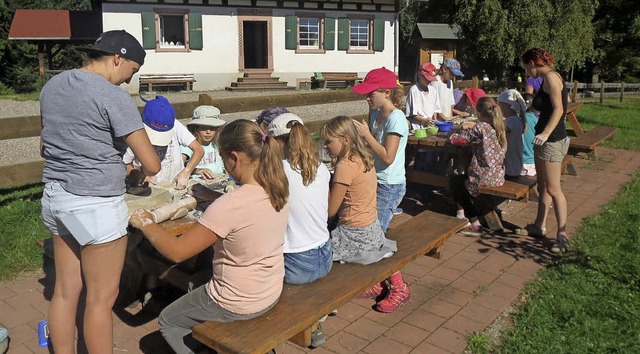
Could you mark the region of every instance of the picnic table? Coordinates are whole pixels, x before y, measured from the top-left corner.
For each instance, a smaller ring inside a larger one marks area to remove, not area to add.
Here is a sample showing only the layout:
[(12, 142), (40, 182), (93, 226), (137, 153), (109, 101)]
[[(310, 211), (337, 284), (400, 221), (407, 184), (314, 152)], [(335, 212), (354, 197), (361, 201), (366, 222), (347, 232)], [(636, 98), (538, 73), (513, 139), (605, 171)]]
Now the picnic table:
[[(424, 138), (418, 138), (412, 135), (408, 139), (406, 150), (406, 181), (438, 188), (448, 189), (453, 170), (457, 168), (459, 172), (466, 173), (470, 152), (468, 148), (455, 146), (449, 142), (449, 137), (452, 133), (461, 128), (460, 125), (455, 125), (453, 130), (449, 132), (439, 132), (435, 134), (429, 134)], [(536, 187), (535, 178), (523, 178), (515, 181), (507, 180), (501, 187), (481, 187), (477, 203), (480, 213), (491, 230), (498, 231), (504, 231), (500, 216), (496, 212), (492, 198), (515, 200), (525, 202), (529, 200), (530, 190)], [(437, 166), (433, 170), (428, 172), (415, 170), (415, 158), (420, 148), (441, 153)]]

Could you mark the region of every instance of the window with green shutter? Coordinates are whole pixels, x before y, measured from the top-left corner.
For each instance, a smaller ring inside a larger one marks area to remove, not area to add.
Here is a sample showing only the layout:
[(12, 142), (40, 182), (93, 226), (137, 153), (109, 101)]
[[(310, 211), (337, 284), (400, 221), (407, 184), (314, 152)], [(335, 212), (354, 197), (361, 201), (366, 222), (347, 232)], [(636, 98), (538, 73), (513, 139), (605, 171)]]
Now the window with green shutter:
[(189, 13), (188, 17), (189, 25), (189, 35), (188, 40), (190, 50), (203, 50), (203, 42), (202, 19), (202, 14), (198, 13)]
[(298, 44), (297, 31), (297, 16), (285, 16), (285, 49), (293, 49), (293, 50), (297, 49)]
[(338, 50), (345, 51), (349, 49), (349, 19), (345, 18), (339, 18), (338, 21)]
[(151, 12), (145, 12), (141, 14), (142, 26), (143, 47), (146, 49), (156, 49), (157, 45), (156, 40), (156, 17), (155, 13)]
[(336, 32), (335, 18), (325, 18), (324, 23), (324, 50), (335, 50)]
[(375, 19), (373, 22), (373, 51), (384, 51), (385, 33), (385, 21), (382, 19)]

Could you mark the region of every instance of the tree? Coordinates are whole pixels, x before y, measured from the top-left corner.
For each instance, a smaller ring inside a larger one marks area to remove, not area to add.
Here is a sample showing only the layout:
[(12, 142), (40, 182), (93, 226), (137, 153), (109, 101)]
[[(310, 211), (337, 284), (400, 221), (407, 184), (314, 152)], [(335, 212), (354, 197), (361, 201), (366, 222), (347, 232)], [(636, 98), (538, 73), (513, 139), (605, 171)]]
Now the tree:
[(574, 65), (583, 65), (586, 59), (593, 51), (593, 28), (592, 21), (598, 0), (545, 0), (529, 1), (507, 0), (455, 0), (454, 5), (457, 10), (452, 19), (453, 23), (459, 26), (461, 40), (461, 56), (465, 62), (482, 61), (491, 75), (504, 82), (508, 71), (514, 69), (518, 64), (519, 57), (526, 49), (536, 46), (550, 51), (556, 59), (556, 65), (560, 68), (569, 69)]

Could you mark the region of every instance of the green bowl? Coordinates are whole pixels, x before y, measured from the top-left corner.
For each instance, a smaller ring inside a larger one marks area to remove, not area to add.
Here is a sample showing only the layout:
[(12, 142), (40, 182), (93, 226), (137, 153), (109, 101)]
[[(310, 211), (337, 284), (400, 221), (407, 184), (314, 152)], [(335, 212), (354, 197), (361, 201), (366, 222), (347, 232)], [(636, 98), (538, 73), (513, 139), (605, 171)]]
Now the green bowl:
[(438, 133), (439, 128), (436, 126), (430, 126), (426, 128), (426, 129), (429, 134), (434, 135)]
[(415, 137), (418, 138), (426, 138), (427, 136), (427, 131), (424, 129), (419, 129), (415, 130)]

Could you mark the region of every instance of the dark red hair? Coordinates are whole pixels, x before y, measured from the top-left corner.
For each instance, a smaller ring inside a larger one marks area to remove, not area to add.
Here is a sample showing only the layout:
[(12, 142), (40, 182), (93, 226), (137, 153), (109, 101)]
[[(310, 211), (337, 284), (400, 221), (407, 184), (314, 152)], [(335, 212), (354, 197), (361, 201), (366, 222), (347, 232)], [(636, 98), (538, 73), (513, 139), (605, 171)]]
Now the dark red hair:
[(538, 48), (532, 48), (523, 53), (520, 60), (524, 63), (534, 62), (535, 67), (541, 67), (547, 65), (553, 66), (553, 56), (548, 52), (542, 49)]

